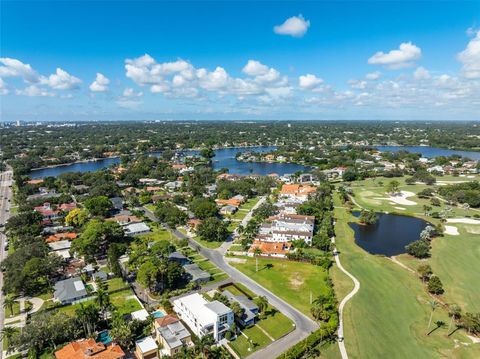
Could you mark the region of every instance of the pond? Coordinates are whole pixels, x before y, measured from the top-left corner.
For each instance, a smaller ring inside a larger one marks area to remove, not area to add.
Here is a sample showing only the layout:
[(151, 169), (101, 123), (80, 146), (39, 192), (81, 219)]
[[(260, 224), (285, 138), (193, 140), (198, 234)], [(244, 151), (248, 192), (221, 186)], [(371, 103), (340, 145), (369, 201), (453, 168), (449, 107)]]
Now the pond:
[(463, 157), (469, 158), (473, 160), (480, 160), (480, 152), (472, 151), (453, 150), (449, 149), (441, 148), (426, 146), (378, 146), (376, 147), (379, 151), (386, 152), (392, 152), (407, 151), (411, 153), (420, 153), (424, 157), (428, 158), (432, 158), (440, 156), (444, 156), (459, 155)]
[(420, 232), (428, 225), (428, 222), (418, 218), (400, 215), (390, 214), (378, 214), (379, 218), (376, 224), (367, 226), (356, 223), (349, 223), (355, 233), (355, 243), (368, 252), (372, 254), (376, 254), (388, 256), (395, 256), (406, 252), (405, 246), (419, 239)]
[[(299, 164), (287, 163), (242, 162), (235, 158), (238, 152), (254, 151), (259, 152), (269, 152), (274, 151), (277, 147), (269, 146), (270, 147), (228, 148), (215, 150), (215, 157), (212, 159), (213, 169), (218, 170), (223, 168), (227, 168), (231, 174), (246, 175), (252, 174), (265, 175), (276, 173), (279, 175), (292, 174), (298, 171), (308, 171), (310, 168)], [(61, 174), (71, 172), (87, 172), (98, 171), (120, 162), (120, 158), (108, 158), (102, 159), (75, 163), (34, 170), (30, 172), (30, 177), (34, 179), (52, 176), (55, 177)], [(199, 152), (194, 150), (184, 151), (186, 155), (195, 155)], [(159, 152), (151, 154), (154, 156), (160, 156)]]

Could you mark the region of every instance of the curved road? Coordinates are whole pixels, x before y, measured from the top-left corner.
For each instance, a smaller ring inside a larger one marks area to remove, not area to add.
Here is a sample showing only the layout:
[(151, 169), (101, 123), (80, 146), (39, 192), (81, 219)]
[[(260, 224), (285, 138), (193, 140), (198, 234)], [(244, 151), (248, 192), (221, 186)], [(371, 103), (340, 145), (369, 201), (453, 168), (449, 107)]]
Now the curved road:
[[(351, 292), (346, 295), (340, 303), (339, 308), (339, 317), (338, 338), (339, 338), (338, 342), (341, 355), (343, 359), (348, 359), (348, 355), (346, 349), (344, 339), (343, 311), (346, 304), (360, 289), (360, 282), (350, 273), (343, 267), (340, 261), (339, 254), (335, 246), (333, 251), (336, 264), (338, 268), (350, 278), (351, 278), (354, 283), (354, 287)], [(335, 237), (332, 237), (332, 243), (335, 244)]]
[[(248, 358), (255, 359), (276, 358), (289, 348), (308, 336), (312, 332), (319, 328), (317, 323), (283, 300), (244, 274), (228, 264), (225, 260), (221, 249), (210, 249), (203, 247), (187, 236), (175, 229), (168, 228), (165, 224), (161, 224), (167, 229), (173, 232), (177, 237), (187, 239), (190, 245), (194, 248), (198, 249), (199, 253), (208, 259), (230, 276), (232, 280), (243, 284), (250, 290), (261, 296), (267, 297), (269, 303), (276, 307), (279, 311), (291, 319), (295, 324), (294, 330), (285, 336), (271, 343), (270, 345), (251, 354)], [(151, 211), (143, 207), (147, 216), (151, 219), (158, 222), (158, 220)]]

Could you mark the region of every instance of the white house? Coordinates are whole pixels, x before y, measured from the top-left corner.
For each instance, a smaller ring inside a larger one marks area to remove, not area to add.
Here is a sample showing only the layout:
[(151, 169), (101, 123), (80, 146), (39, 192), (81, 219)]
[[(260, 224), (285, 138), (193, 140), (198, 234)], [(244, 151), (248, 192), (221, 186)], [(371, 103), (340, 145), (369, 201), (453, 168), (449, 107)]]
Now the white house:
[(124, 230), (126, 235), (130, 235), (132, 236), (150, 232), (150, 228), (143, 222), (139, 222), (141, 223), (134, 223), (124, 226)]
[(197, 293), (189, 295), (173, 301), (173, 309), (198, 337), (202, 337), (211, 333), (216, 341), (221, 340), (234, 322), (234, 315), (232, 310), (219, 301), (215, 301), (209, 302)]

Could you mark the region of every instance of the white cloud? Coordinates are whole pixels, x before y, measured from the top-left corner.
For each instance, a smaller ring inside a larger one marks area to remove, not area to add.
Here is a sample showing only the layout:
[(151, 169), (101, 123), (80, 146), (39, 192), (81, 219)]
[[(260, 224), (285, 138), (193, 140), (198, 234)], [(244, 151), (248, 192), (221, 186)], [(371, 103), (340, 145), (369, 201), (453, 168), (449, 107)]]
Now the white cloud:
[(54, 94), (46, 90), (35, 85), (31, 85), (22, 90), (16, 90), (16, 94), (19, 95), (27, 96), (32, 97), (50, 97), (54, 96)]
[(35, 70), (28, 64), (25, 64), (19, 60), (11, 58), (5, 58), (0, 58), (0, 63), (5, 66), (0, 66), (0, 77), (22, 77), (25, 82), (31, 83), (35, 83), (39, 81), (39, 76)]
[(304, 19), (301, 14), (298, 16), (294, 16), (287, 19), (284, 23), (280, 25), (274, 26), (274, 33), (282, 35), (289, 35), (295, 37), (302, 37), (307, 31), (310, 26), (310, 21)]
[(364, 77), (368, 80), (374, 81), (377, 80), (381, 77), (381, 73), (378, 71), (370, 73), (369, 73)]
[(139, 97), (143, 96), (143, 92), (135, 92), (133, 88), (125, 88), (123, 92), (123, 96), (126, 97)]
[(102, 74), (97, 72), (95, 81), (90, 84), (89, 89), (93, 92), (104, 92), (108, 90), (108, 85), (110, 82), (110, 80)]
[(418, 67), (414, 72), (414, 74), (413, 75), (415, 80), (427, 80), (431, 78), (430, 72), (426, 69), (423, 67)]
[(8, 85), (4, 82), (2, 78), (0, 76), (0, 95), (5, 95), (9, 94), (10, 91), (9, 90)]
[(67, 90), (74, 89), (78, 88), (81, 81), (80, 79), (72, 75), (60, 68), (57, 68), (55, 74), (51, 74), (48, 78), (44, 77), (40, 78), (40, 83), (48, 86), (54, 89), (61, 90)]
[(458, 60), (463, 63), (462, 70), (462, 75), (466, 78), (471, 79), (475, 79), (480, 78), (480, 30), (476, 32), (476, 33), (473, 39), (470, 40), (465, 50), (464, 50), (458, 54)]
[(307, 75), (303, 75), (299, 76), (299, 86), (304, 89), (309, 89), (311, 90), (316, 88), (323, 83), (323, 79), (319, 78), (312, 74), (305, 74)]
[(264, 75), (269, 71), (269, 67), (255, 60), (248, 60), (247, 64), (243, 67), (242, 72), (250, 76), (255, 76)]
[(415, 60), (418, 60), (421, 56), (421, 49), (415, 45), (410, 42), (400, 44), (399, 49), (397, 50), (392, 50), (387, 53), (380, 51), (378, 52), (368, 59), (368, 64), (379, 65), (383, 65), (389, 68), (393, 69), (397, 69), (407, 67), (413, 65)]

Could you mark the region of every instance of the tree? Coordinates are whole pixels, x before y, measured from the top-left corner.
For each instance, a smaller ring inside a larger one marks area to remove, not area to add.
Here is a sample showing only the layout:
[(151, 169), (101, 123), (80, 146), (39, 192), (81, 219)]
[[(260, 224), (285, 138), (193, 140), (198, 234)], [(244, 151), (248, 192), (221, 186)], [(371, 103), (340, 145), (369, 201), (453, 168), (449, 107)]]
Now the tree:
[(372, 225), (376, 223), (378, 219), (378, 218), (377, 214), (373, 211), (366, 210), (362, 209), (361, 212), (359, 219), (360, 222), (366, 225)]
[(259, 309), (259, 311), (262, 315), (265, 312), (268, 307), (268, 301), (267, 297), (263, 296), (258, 296), (260, 297), (256, 298), (255, 302), (257, 305)]
[(429, 257), (430, 253), (430, 244), (426, 241), (422, 240), (418, 240), (411, 243), (405, 247), (408, 253), (413, 256), (419, 258), (425, 258)]
[(155, 283), (158, 272), (158, 268), (152, 261), (148, 261), (144, 263), (143, 263), (138, 270), (137, 275), (137, 279), (139, 283), (143, 285), (151, 291)]
[(461, 309), (458, 305), (454, 304), (453, 304), (449, 306), (449, 307), (448, 315), (450, 316), (450, 320), (447, 332), (449, 333), (451, 328), (451, 326), (453, 323), (453, 321), (456, 321), (460, 319), (461, 317)]
[(8, 353), (13, 349), (12, 340), (18, 333), (19, 331), (16, 327), (8, 326), (4, 326), (4, 327), (1, 331), (1, 336), (2, 340), (7, 342), (7, 353)]
[(417, 271), (420, 277), (424, 283), (428, 280), (433, 273), (431, 268), (430, 265), (426, 264), (423, 264), (418, 266)]
[(429, 302), (431, 308), (431, 312), (429, 320), (427, 329), (427, 333), (430, 328), (433, 317), (433, 314), (435, 310), (439, 305), (439, 303), (437, 301), (433, 300)]
[(111, 303), (109, 294), (107, 290), (108, 288), (108, 284), (99, 278), (95, 281), (97, 287), (95, 301), (104, 319), (106, 314), (107, 310), (111, 308), (112, 304)]
[(237, 302), (235, 301), (229, 305), (236, 318), (241, 319), (245, 312), (245, 309)]
[(6, 309), (8, 308), (10, 312), (10, 316), (11, 318), (14, 314), (14, 306), (16, 302), (17, 301), (13, 298), (9, 296), (6, 296), (4, 299), (3, 307)]
[(201, 197), (197, 197), (191, 201), (189, 207), (196, 217), (200, 219), (203, 219), (216, 216), (218, 211), (217, 210), (217, 206), (215, 202), (211, 199)]
[(441, 294), (444, 292), (442, 283), (438, 276), (432, 275), (429, 279), (428, 281), (427, 288), (430, 293), (435, 294)]
[(85, 208), (94, 216), (106, 216), (106, 215), (111, 208), (112, 206), (112, 202), (105, 196), (95, 196), (97, 197), (92, 197), (86, 200), (84, 203)]
[(76, 316), (82, 325), (84, 334), (87, 337), (91, 337), (96, 329), (99, 319), (99, 310), (95, 304), (88, 304), (80, 303), (80, 305), (75, 311)]
[(423, 207), (424, 215), (427, 216), (429, 215), (432, 209), (432, 207), (427, 205), (423, 205)]
[(65, 216), (65, 224), (68, 226), (73, 226), (78, 228), (84, 225), (86, 222), (89, 216), (88, 211), (78, 208), (76, 208), (72, 210)]
[(118, 315), (113, 318), (112, 324), (112, 328), (109, 333), (111, 335), (112, 339), (116, 341), (120, 346), (127, 348), (131, 348), (134, 343), (134, 339), (132, 329), (129, 325), (123, 318), (122, 316)]
[(165, 202), (157, 205), (157, 206), (154, 212), (155, 216), (162, 222), (166, 223), (169, 227), (175, 228), (176, 226), (185, 224), (187, 219), (187, 215), (181, 210), (171, 203)]
[(228, 224), (215, 217), (211, 217), (204, 220), (200, 223), (198, 227), (197, 232), (201, 239), (211, 242), (213, 241), (218, 242), (222, 242), (226, 240), (229, 234)]
[(394, 180), (393, 180), (389, 182), (386, 187), (386, 192), (392, 194), (394, 194), (398, 193), (400, 184), (398, 181)]
[(256, 272), (258, 272), (258, 256), (261, 256), (263, 252), (262, 251), (260, 248), (256, 247), (254, 250), (254, 255), (256, 263)]
[(211, 148), (204, 148), (200, 150), (200, 156), (204, 158), (209, 160), (214, 157), (215, 157), (215, 153), (213, 149)]

